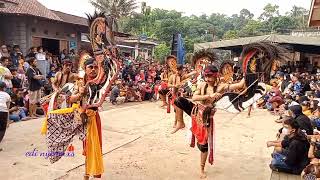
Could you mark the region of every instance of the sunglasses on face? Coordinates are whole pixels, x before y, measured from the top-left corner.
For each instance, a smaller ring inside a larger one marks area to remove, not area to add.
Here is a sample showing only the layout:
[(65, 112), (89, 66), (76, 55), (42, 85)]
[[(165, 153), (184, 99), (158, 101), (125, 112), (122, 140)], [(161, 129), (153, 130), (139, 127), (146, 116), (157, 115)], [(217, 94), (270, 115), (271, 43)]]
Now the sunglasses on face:
[(71, 64), (65, 64), (65, 66), (70, 67), (73, 65)]

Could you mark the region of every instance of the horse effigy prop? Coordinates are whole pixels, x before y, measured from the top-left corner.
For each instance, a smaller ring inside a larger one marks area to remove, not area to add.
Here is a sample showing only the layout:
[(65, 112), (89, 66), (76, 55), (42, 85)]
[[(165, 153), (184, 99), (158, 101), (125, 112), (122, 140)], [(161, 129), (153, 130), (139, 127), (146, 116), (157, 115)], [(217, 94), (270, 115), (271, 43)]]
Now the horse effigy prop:
[[(49, 152), (59, 152), (63, 153), (67, 150), (70, 150), (74, 136), (78, 135), (81, 141), (87, 137), (87, 128), (89, 119), (87, 110), (101, 107), (110, 90), (112, 84), (117, 78), (119, 71), (119, 56), (114, 36), (115, 20), (113, 17), (104, 15), (103, 13), (96, 13), (92, 16), (88, 15), (88, 22), (90, 29), (89, 37), (92, 48), (81, 54), (78, 70), (78, 80), (74, 83), (69, 83), (65, 85), (62, 91), (53, 93), (49, 98), (50, 99), (46, 119), (42, 127), (42, 134), (46, 134), (46, 141)], [(93, 63), (97, 65), (97, 74), (95, 78), (89, 80), (86, 78), (85, 67), (88, 62)], [(85, 88), (88, 93), (81, 97), (82, 101), (75, 103), (70, 103), (69, 98), (74, 94), (79, 93), (79, 88)], [(53, 156), (49, 158), (51, 163), (58, 161), (62, 156)]]
[(244, 46), (241, 56), (242, 64), (242, 70), (244, 77), (245, 83), (245, 87), (242, 92), (238, 93), (232, 92), (225, 93), (220, 100), (215, 103), (215, 107), (232, 113), (237, 113), (241, 112), (247, 108), (261, 98), (267, 91), (267, 87), (266, 82), (269, 82), (271, 76), (271, 72), (274, 71), (275, 64), (277, 64), (282, 61), (284, 61), (289, 58), (286, 56), (287, 50), (279, 45), (269, 42), (257, 42), (259, 43), (254, 43)]

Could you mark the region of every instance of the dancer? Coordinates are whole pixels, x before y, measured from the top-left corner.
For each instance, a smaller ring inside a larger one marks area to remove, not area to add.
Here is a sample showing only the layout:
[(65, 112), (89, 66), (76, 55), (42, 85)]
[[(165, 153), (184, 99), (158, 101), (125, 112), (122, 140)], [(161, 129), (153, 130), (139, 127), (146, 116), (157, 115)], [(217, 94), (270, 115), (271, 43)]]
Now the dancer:
[[(212, 139), (210, 143), (209, 138), (213, 138), (212, 134), (210, 134), (213, 130), (213, 117), (215, 110), (212, 104), (220, 98), (225, 90), (233, 90), (241, 88), (244, 84), (244, 80), (236, 84), (223, 84), (219, 82), (219, 76), (218, 69), (212, 65), (208, 65), (204, 71), (205, 82), (201, 83), (197, 88), (192, 98), (193, 102), (183, 97), (178, 97), (175, 101), (176, 110), (177, 126), (174, 133), (181, 129), (185, 127), (183, 119), (183, 112), (185, 112), (190, 116), (194, 115), (192, 122), (192, 127), (191, 129), (193, 134), (197, 140), (197, 145), (201, 153), (201, 165), (200, 170), (201, 178), (205, 178), (206, 176), (204, 169), (208, 154), (208, 142), (210, 145), (210, 151), (211, 156), (210, 163), (214, 162), (213, 161), (213, 146)], [(211, 131), (206, 130), (211, 129)]]
[[(42, 129), (45, 129), (48, 152), (59, 152), (63, 155), (67, 150), (72, 151), (72, 142), (75, 135), (79, 135), (79, 139), (83, 140), (83, 144), (85, 159), (85, 172), (84, 179), (87, 180), (92, 176), (100, 179), (104, 171), (102, 155), (102, 148), (101, 123), (98, 111), (110, 90), (111, 86), (118, 76), (119, 70), (119, 55), (118, 51), (115, 47), (115, 43), (113, 33), (110, 29), (115, 29), (113, 16), (106, 16), (102, 13), (98, 14), (97, 11), (94, 16), (89, 16), (90, 37), (94, 58), (88, 53), (83, 53), (80, 58), (78, 78), (76, 84), (67, 83), (62, 91), (55, 92), (51, 97), (46, 120)], [(51, 163), (58, 161), (62, 156), (51, 156), (49, 159)], [(68, 105), (62, 106), (61, 102), (63, 102)]]
[(166, 101), (166, 96), (169, 91), (168, 86), (168, 73), (167, 69), (164, 69), (163, 73), (162, 71), (160, 78), (161, 76), (161, 81), (159, 93), (160, 98), (162, 102), (162, 106), (160, 107), (164, 107), (168, 105)]
[[(80, 112), (87, 120), (87, 128), (86, 137), (83, 144), (84, 146), (84, 150), (83, 154), (86, 156), (85, 163), (85, 175), (84, 179), (87, 180), (90, 176), (94, 176), (96, 178), (101, 178), (101, 176), (104, 171), (102, 155), (102, 143), (101, 126), (101, 122), (99, 114), (96, 107), (91, 108), (87, 109), (80, 108)], [(85, 76), (84, 83), (92, 80), (97, 77), (98, 70), (98, 66), (94, 59), (90, 58), (90, 59), (86, 60), (84, 64), (85, 68)], [(80, 106), (81, 105), (85, 104), (88, 100), (89, 89), (84, 86), (78, 88), (78, 92), (74, 94), (74, 95), (70, 97), (70, 103), (80, 102)]]

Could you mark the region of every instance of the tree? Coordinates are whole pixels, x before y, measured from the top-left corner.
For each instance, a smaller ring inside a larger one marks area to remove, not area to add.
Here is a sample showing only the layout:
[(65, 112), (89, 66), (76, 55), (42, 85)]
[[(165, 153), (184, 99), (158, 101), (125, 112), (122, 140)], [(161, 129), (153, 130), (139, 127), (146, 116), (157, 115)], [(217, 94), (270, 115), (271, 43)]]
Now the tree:
[(252, 14), (248, 9), (242, 9), (240, 12), (240, 18), (243, 18), (247, 20), (251, 20), (254, 16), (253, 12)]
[(238, 31), (234, 30), (230, 30), (228, 31), (224, 34), (223, 39), (225, 39), (226, 40), (239, 38), (239, 36)]
[(287, 12), (287, 16), (289, 16), (295, 19), (296, 23), (298, 28), (306, 28), (307, 26), (308, 19), (309, 13), (310, 12), (306, 9), (302, 7), (295, 6), (294, 5), (292, 9), (288, 14)]
[(262, 14), (260, 15), (259, 19), (262, 20), (266, 20), (266, 21), (270, 20), (270, 18), (279, 16), (279, 6), (277, 5), (273, 5), (269, 3), (270, 4), (268, 4), (262, 9), (264, 10)]
[(261, 30), (262, 28), (263, 30), (263, 24), (259, 21), (254, 20), (250, 20), (246, 26), (242, 28), (239, 34), (242, 37), (251, 36), (255, 36), (262, 35)]
[(137, 7), (136, 2), (136, 0), (90, 0), (90, 3), (97, 9), (102, 12), (104, 12), (107, 14), (113, 15), (114, 17), (118, 18), (130, 16)]
[(275, 17), (271, 19), (272, 31), (283, 33), (287, 33), (296, 28), (297, 26), (297, 24), (294, 18), (286, 16), (278, 16), (280, 17)]
[(164, 63), (165, 59), (170, 53), (170, 47), (165, 44), (166, 43), (163, 43), (159, 44), (159, 45), (155, 47), (155, 56), (158, 61), (162, 64)]

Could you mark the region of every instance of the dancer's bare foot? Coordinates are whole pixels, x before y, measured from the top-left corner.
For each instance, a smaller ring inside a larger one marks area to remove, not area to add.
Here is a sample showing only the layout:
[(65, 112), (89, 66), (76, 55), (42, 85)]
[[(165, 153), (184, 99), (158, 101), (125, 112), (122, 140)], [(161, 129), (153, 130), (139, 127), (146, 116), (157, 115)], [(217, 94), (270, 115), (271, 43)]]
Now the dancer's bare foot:
[(207, 178), (207, 175), (205, 171), (203, 170), (201, 170), (200, 175), (200, 179), (204, 179)]
[(175, 127), (175, 129), (170, 133), (173, 134), (180, 130), (181, 129), (185, 128), (185, 124), (182, 122), (178, 122)]

